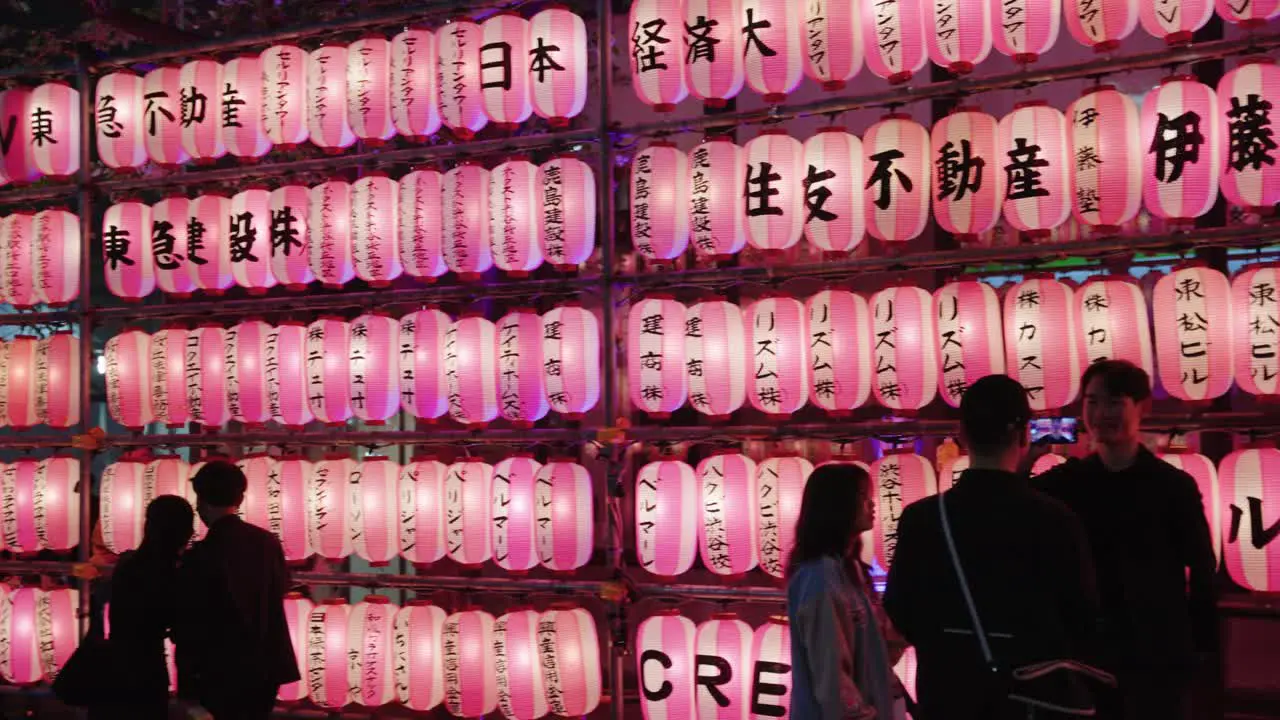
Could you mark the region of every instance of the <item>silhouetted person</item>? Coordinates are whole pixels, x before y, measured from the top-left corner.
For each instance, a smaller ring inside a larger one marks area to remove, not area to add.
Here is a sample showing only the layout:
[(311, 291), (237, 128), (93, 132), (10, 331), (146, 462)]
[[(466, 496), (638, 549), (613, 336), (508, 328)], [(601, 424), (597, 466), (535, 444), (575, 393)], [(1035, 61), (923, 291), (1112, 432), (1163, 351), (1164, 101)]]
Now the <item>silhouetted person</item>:
[(1201, 495), (1192, 476), (1160, 460), (1141, 444), (1140, 424), (1150, 407), (1151, 381), (1146, 371), (1126, 361), (1110, 360), (1091, 364), (1082, 377), (1084, 423), (1096, 449), (1087, 459), (1070, 461), (1035, 478), (1037, 486), (1070, 506), (1083, 522), (1094, 555), (1103, 614), (1101, 664), (1118, 677), (1120, 707), (1103, 708), (1109, 718), (1179, 720), (1190, 716), (1188, 687), (1198, 660), (1210, 661), (1217, 652), (1218, 636), (1214, 582), (1216, 563)]
[[(993, 375), (978, 380), (964, 393), (961, 403), (961, 438), (969, 453), (970, 466), (944, 498), (954, 543), (996, 665), (1011, 669), (1049, 660), (1081, 658), (1096, 627), (1097, 602), (1089, 551), (1079, 521), (1064, 505), (1032, 489), (1026, 477), (1016, 472), (1028, 450), (1031, 411), (1023, 387), (1005, 375)], [(884, 605), (895, 626), (917, 650), (917, 720), (991, 720), (1028, 717), (1028, 707), (1007, 700), (1008, 692), (996, 683), (983, 654), (941, 525), (939, 495), (908, 505), (899, 519), (896, 551), (891, 560)], [(1093, 703), (1060, 673), (1035, 685), (1034, 697), (1064, 706), (1091, 707)], [(1037, 713), (1036, 718), (1062, 716)]]
[(180, 697), (203, 706), (218, 720), (260, 720), (269, 717), (280, 685), (300, 679), (284, 613), (283, 600), (289, 583), (283, 550), (278, 540), (269, 532), (243, 522), (237, 514), (248, 485), (244, 474), (235, 464), (224, 461), (210, 461), (193, 478), (198, 513), (208, 528), (207, 536), (186, 554), (179, 573), (181, 595), (176, 637)]

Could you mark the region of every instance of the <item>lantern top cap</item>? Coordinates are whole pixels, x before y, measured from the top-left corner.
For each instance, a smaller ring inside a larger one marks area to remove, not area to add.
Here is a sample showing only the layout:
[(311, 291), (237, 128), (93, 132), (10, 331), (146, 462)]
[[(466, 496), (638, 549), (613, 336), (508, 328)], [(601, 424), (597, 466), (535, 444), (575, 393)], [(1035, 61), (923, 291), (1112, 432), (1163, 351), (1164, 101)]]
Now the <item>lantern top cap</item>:
[(514, 10), (510, 9), (503, 9), (491, 16), (491, 18), (502, 17), (512, 17), (521, 18), (520, 14)]
[(729, 448), (719, 448), (711, 453), (708, 459), (733, 455), (742, 455), (740, 450)]
[(296, 591), (291, 591), (285, 594), (285, 599), (306, 599), (303, 593)]
[(670, 148), (675, 148), (676, 144), (672, 141), (664, 139), (655, 139), (648, 145), (646, 149), (657, 147)]
[(379, 168), (371, 169), (365, 172), (361, 178), (357, 181), (369, 178), (387, 178), (388, 174), (383, 170)]
[(681, 616), (681, 612), (679, 608), (674, 606), (669, 607), (664, 607), (653, 612), (650, 616), (657, 617), (676, 617)]
[(1139, 284), (1138, 279), (1133, 276), (1126, 273), (1118, 274), (1100, 274), (1092, 276), (1086, 279), (1082, 287), (1097, 283), (1104, 283), (1110, 281), (1114, 281), (1122, 283), (1137, 285)]
[(430, 600), (422, 598), (415, 598), (405, 603), (405, 607), (428, 607), (436, 605)]
[(1276, 59), (1267, 55), (1252, 55), (1241, 58), (1240, 63), (1237, 67), (1242, 67), (1254, 64), (1265, 64), (1272, 65), (1276, 64)]
[(769, 136), (790, 136), (785, 129), (780, 127), (768, 127), (758, 132), (758, 137)]
[(712, 142), (726, 142), (733, 143), (733, 138), (726, 134), (719, 133), (713, 134), (709, 133), (704, 135), (702, 141), (703, 143)]
[(439, 459), (437, 455), (430, 453), (423, 452), (419, 453), (415, 453), (411, 458), (411, 463), (439, 462)]
[(980, 106), (971, 104), (960, 104), (953, 108), (953, 109), (948, 116), (951, 116), (970, 113), (982, 113)]
[(469, 309), (460, 314), (459, 319), (485, 319), (485, 315), (483, 311), (478, 309)]
[(1047, 101), (1042, 99), (1033, 99), (1031, 100), (1022, 101), (1015, 104), (1013, 109), (1016, 111), (1021, 109), (1043, 107), (1047, 107), (1048, 105)]
[(508, 315), (520, 313), (537, 314), (536, 309), (530, 306), (518, 306), (512, 308), (508, 311)]
[(881, 121), (894, 120), (913, 120), (909, 114), (900, 112), (892, 112), (886, 114), (881, 117)]
[(768, 617), (767, 622), (771, 624), (781, 625), (785, 625), (789, 626), (789, 618), (785, 615), (774, 614)]
[(1197, 77), (1191, 74), (1175, 74), (1164, 77), (1161, 81), (1161, 85), (1177, 82), (1190, 82), (1199, 84), (1199, 81)]
[(325, 453), (322, 457), (324, 461), (328, 461), (351, 460), (351, 455), (347, 452), (341, 452), (336, 451)]
[(549, 605), (549, 609), (553, 611), (572, 611), (580, 609), (578, 605), (571, 601), (562, 600), (553, 602)]
[(517, 162), (530, 162), (530, 156), (524, 153), (518, 153), (510, 156), (505, 159), (502, 164)]
[(387, 596), (372, 594), (374, 595), (369, 595), (364, 598), (364, 602), (376, 605), (386, 605), (391, 603), (391, 599)]
[(391, 458), (387, 456), (366, 455), (362, 460), (362, 463), (374, 462), (391, 461)]
[(818, 129), (817, 134), (838, 133), (847, 133), (847, 128), (842, 125), (830, 125)]
[(710, 620), (737, 620), (739, 616), (736, 612), (730, 611), (721, 611), (710, 614)]
[(1116, 91), (1116, 86), (1111, 84), (1102, 84), (1087, 88), (1081, 93), (1081, 97), (1086, 97), (1092, 94), (1105, 91)]
[(321, 601), (321, 605), (332, 606), (343, 606), (347, 605), (347, 600), (344, 598), (336, 597), (334, 598), (327, 598)]

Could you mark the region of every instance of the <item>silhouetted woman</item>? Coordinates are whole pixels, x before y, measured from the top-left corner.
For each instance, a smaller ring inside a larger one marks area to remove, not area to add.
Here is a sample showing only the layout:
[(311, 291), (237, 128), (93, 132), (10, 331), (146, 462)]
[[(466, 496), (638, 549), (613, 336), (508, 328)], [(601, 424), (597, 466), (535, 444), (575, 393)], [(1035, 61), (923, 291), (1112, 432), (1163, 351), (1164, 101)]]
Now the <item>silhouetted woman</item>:
[(787, 603), (791, 630), (792, 674), (791, 720), (892, 720), (895, 688), (889, 654), (879, 625), (873, 596), (858, 558), (861, 548), (861, 533), (872, 528), (875, 514), (870, 476), (861, 467), (851, 464), (832, 464), (817, 468), (806, 483), (787, 571)]

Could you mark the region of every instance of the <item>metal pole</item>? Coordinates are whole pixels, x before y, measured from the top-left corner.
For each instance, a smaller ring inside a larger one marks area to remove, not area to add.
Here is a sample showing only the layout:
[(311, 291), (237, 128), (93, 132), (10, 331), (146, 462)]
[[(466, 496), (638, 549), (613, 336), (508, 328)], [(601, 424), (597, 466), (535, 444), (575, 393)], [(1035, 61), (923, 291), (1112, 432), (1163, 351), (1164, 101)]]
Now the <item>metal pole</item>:
[[(78, 297), (80, 346), (80, 433), (87, 434), (91, 426), (91, 385), (93, 366), (91, 244), (93, 200), (92, 160), (90, 150), (93, 130), (91, 108), (92, 86), (89, 71), (89, 47), (81, 46), (76, 55), (76, 71), (80, 105), (80, 166), (78, 176), (78, 210), (81, 250), (79, 274), (80, 285)], [(92, 550), (92, 470), (94, 451), (86, 449), (80, 452), (80, 527), (81, 535), (76, 558), (82, 563), (90, 562)], [(90, 615), (92, 586), (89, 580), (80, 580), (78, 584), (80, 593), (80, 629), (82, 636), (87, 632)]]

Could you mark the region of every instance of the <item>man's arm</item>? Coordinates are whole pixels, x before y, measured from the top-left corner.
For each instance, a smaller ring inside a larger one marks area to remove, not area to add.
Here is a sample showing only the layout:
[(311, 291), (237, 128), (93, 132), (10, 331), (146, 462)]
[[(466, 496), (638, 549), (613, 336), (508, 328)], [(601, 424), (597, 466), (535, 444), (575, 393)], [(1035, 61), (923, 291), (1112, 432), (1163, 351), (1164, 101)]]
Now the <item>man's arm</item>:
[(1189, 569), (1188, 598), (1193, 639), (1196, 651), (1203, 653), (1217, 652), (1219, 645), (1219, 630), (1217, 614), (1215, 580), (1217, 562), (1214, 554), (1211, 534), (1205, 514), (1202, 495), (1194, 479), (1185, 472), (1177, 471), (1175, 486), (1178, 492), (1175, 508), (1175, 532), (1181, 564)]
[(1087, 537), (1079, 520), (1063, 508), (1065, 514), (1058, 526), (1061, 530), (1056, 534), (1060, 550), (1060, 571), (1051, 575), (1061, 580), (1056, 592), (1065, 627), (1077, 653), (1083, 660), (1096, 662), (1099, 653), (1098, 640), (1100, 602), (1097, 590), (1095, 570)]
[(199, 697), (199, 680), (201, 660), (201, 649), (206, 645), (201, 631), (208, 618), (205, 603), (205, 596), (199, 549), (194, 548), (186, 555), (177, 575), (177, 586), (175, 594), (177, 605), (171, 632), (175, 648), (175, 662), (177, 674), (177, 694), (182, 699), (196, 702)]
[(921, 538), (918, 526), (919, 508), (915, 506), (908, 506), (900, 517), (898, 525), (898, 540), (893, 561), (889, 571), (883, 602), (883, 606), (895, 629), (912, 645), (918, 645), (923, 631), (922, 620), (926, 611), (922, 602), (928, 595), (927, 587), (922, 582), (921, 570), (925, 570), (928, 560), (921, 555)]

